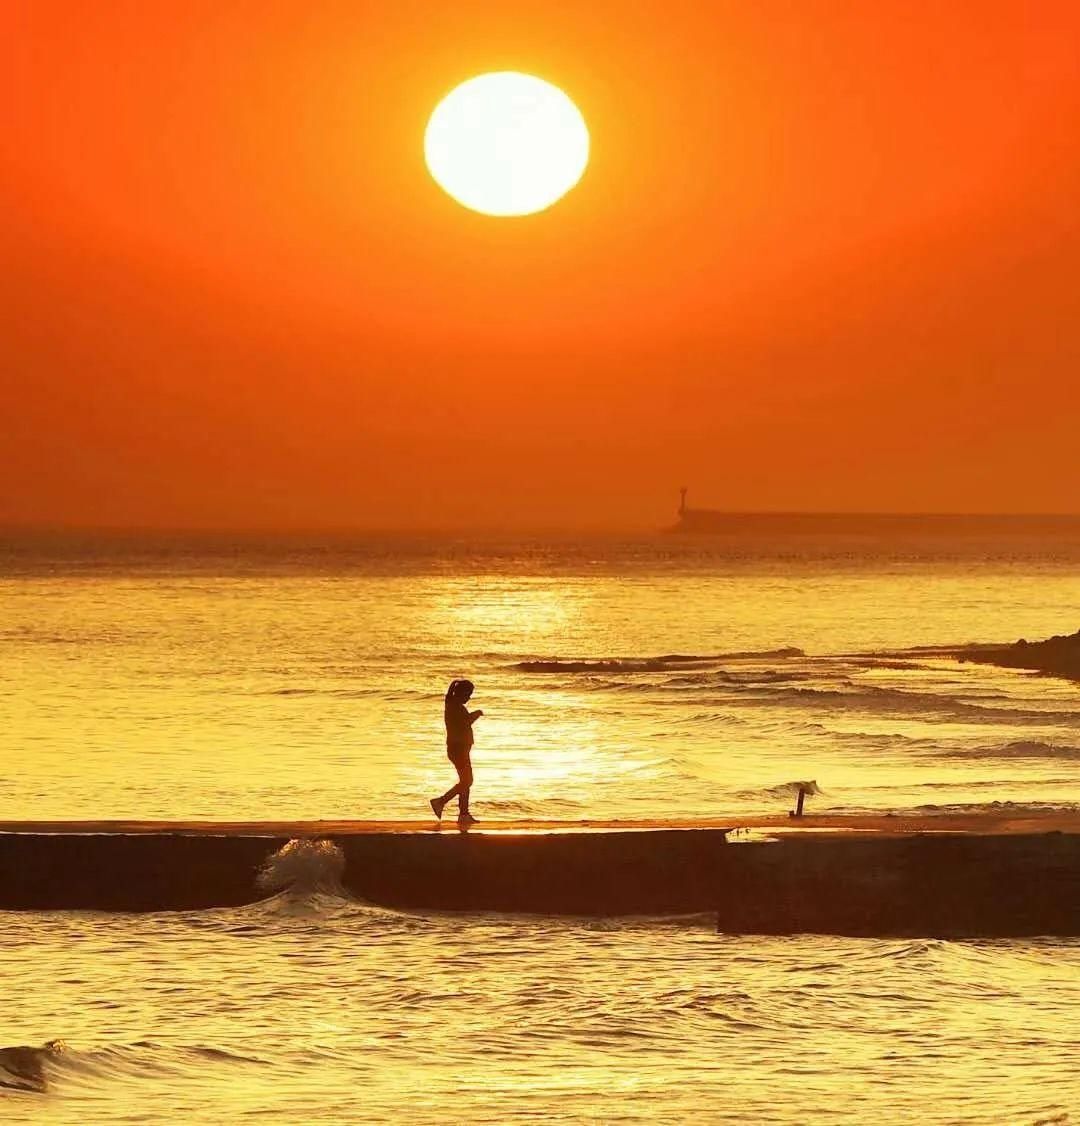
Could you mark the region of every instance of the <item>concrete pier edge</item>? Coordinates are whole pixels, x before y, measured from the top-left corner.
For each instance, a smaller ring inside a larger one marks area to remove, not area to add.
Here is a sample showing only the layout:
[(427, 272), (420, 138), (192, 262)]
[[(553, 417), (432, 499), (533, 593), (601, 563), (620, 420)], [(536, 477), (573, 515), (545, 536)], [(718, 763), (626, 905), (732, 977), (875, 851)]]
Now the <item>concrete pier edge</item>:
[(268, 896), (255, 880), (260, 867), (290, 840), (305, 837), (331, 840), (343, 854), (343, 889), (359, 899), (401, 909), (601, 916), (656, 915), (715, 912), (719, 931), (735, 934), (903, 935), (941, 937), (1080, 936), (1080, 832), (1052, 827), (1043, 831), (833, 831), (762, 829), (744, 837), (714, 825), (644, 828), (574, 828), (468, 833), (368, 828), (334, 832), (341, 823), (274, 825), (289, 832), (246, 831), (234, 824), (217, 833), (211, 826), (153, 826), (143, 831), (50, 831), (39, 824), (25, 829), (0, 827), (0, 910), (170, 911), (243, 906)]

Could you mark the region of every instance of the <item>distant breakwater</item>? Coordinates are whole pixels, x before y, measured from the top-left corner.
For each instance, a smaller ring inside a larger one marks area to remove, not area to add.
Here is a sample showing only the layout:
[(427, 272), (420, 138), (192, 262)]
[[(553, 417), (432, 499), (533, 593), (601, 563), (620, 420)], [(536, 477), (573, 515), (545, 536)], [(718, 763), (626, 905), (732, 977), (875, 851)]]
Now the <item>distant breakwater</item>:
[[(377, 833), (329, 838), (334, 888), (359, 899), (400, 909), (516, 912), (597, 916), (654, 915), (717, 911), (719, 929), (731, 933), (881, 935), (956, 937), (1080, 935), (1080, 834), (1059, 832), (1003, 835), (914, 833), (892, 836), (869, 833), (802, 833), (730, 844), (720, 829), (511, 834)], [(38, 910), (162, 911), (243, 906), (267, 897), (266, 865), (284, 851), (293, 864), (278, 863), (279, 872), (296, 866), (287, 837), (167, 833), (42, 834), (0, 833), (0, 908)]]

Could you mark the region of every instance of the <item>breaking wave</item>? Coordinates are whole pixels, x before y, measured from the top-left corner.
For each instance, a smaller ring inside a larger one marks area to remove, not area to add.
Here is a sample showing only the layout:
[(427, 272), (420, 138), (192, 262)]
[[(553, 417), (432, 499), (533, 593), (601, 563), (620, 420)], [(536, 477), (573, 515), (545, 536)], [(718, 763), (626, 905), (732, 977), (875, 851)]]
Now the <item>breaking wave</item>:
[(945, 758), (969, 760), (1041, 760), (1080, 761), (1080, 747), (1053, 744), (1037, 741), (1020, 740), (1007, 743), (1000, 746), (940, 752)]
[(61, 1040), (54, 1040), (39, 1046), (0, 1047), (0, 1091), (47, 1094), (54, 1085), (76, 1079), (109, 1083), (121, 1078), (148, 1077), (158, 1079), (164, 1074), (199, 1074), (208, 1063), (238, 1066), (268, 1066), (268, 1060), (210, 1045), (168, 1046), (150, 1040), (81, 1049), (73, 1048)]
[(0, 1089), (42, 1093), (48, 1088), (47, 1064), (66, 1050), (62, 1041), (49, 1041), (40, 1047), (26, 1046), (0, 1047)]
[(735, 796), (742, 799), (752, 800), (796, 797), (802, 790), (808, 797), (824, 793), (818, 784), (816, 780), (794, 780), (767, 787), (758, 789), (738, 791)]
[(1080, 808), (1080, 804), (1060, 801), (1025, 801), (993, 800), (982, 802), (957, 802), (938, 804), (917, 804), (894, 811), (891, 815), (899, 816), (915, 814), (922, 815), (976, 815), (984, 813), (1004, 814), (1012, 817), (1037, 816), (1041, 814), (1061, 812), (1071, 812)]
[(346, 893), (342, 883), (345, 867), (345, 857), (339, 846), (328, 840), (292, 839), (265, 861), (257, 874), (256, 883), (261, 890), (272, 893), (287, 892), (302, 895), (324, 894), (343, 897)]
[[(789, 647), (769, 650), (741, 651), (708, 655), (678, 653), (644, 657), (577, 659), (523, 660), (509, 667), (528, 674), (581, 676), (584, 687), (597, 692), (709, 694), (708, 705), (751, 707), (774, 706), (831, 712), (846, 711), (877, 715), (918, 716), (946, 722), (991, 723), (1037, 726), (1076, 723), (1080, 718), (1080, 707), (1039, 708), (992, 688), (955, 682), (926, 691), (920, 681), (910, 687), (866, 682), (862, 674), (868, 671), (911, 672), (921, 666), (893, 659), (897, 654), (809, 656), (801, 649)], [(642, 679), (634, 674), (652, 674)]]
[[(1040, 725), (1075, 722), (1080, 716), (1080, 711), (1042, 710), (972, 703), (947, 694), (925, 693), (878, 686), (850, 684), (843, 688), (793, 687), (774, 689), (764, 686), (747, 686), (743, 692), (748, 704), (767, 696), (769, 701), (813, 708), (846, 709), (879, 713), (932, 715), (944, 718), (959, 718), (972, 722), (1005, 722)], [(731, 702), (739, 702), (736, 695)]]
[(755, 651), (740, 651), (710, 655), (695, 655), (673, 654), (648, 657), (581, 659), (526, 660), (515, 663), (511, 667), (519, 671), (531, 673), (599, 673), (668, 672), (682, 668), (690, 668), (738, 660), (768, 660), (806, 657), (805, 651), (797, 648), (790, 647), (778, 649)]

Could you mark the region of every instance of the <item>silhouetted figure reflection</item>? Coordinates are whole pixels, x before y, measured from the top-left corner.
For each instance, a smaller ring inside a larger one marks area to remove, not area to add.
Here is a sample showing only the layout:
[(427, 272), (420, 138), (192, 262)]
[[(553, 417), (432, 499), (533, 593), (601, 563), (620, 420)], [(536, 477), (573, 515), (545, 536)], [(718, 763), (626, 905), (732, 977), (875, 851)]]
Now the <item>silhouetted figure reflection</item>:
[(475, 721), (484, 714), (482, 710), (469, 712), (465, 706), (475, 690), (473, 682), (463, 679), (455, 679), (450, 685), (445, 697), (444, 710), (447, 744), (447, 755), (458, 773), (458, 782), (441, 796), (430, 800), (431, 807), (437, 818), (441, 820), (444, 808), (454, 797), (458, 797), (459, 813), (458, 822), (468, 825), (475, 821), (469, 810), (469, 799), (473, 776), (471, 761), (471, 750), (474, 740), (472, 728)]

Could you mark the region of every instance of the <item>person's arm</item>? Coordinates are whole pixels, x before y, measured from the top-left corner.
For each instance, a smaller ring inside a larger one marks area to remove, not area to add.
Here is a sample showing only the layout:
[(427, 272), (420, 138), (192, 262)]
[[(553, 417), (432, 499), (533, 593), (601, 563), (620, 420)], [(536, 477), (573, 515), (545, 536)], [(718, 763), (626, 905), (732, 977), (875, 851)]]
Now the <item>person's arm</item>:
[(484, 714), (482, 710), (478, 710), (467, 714), (468, 714), (469, 721), (470, 725), (474, 723), (479, 718), (483, 716)]

